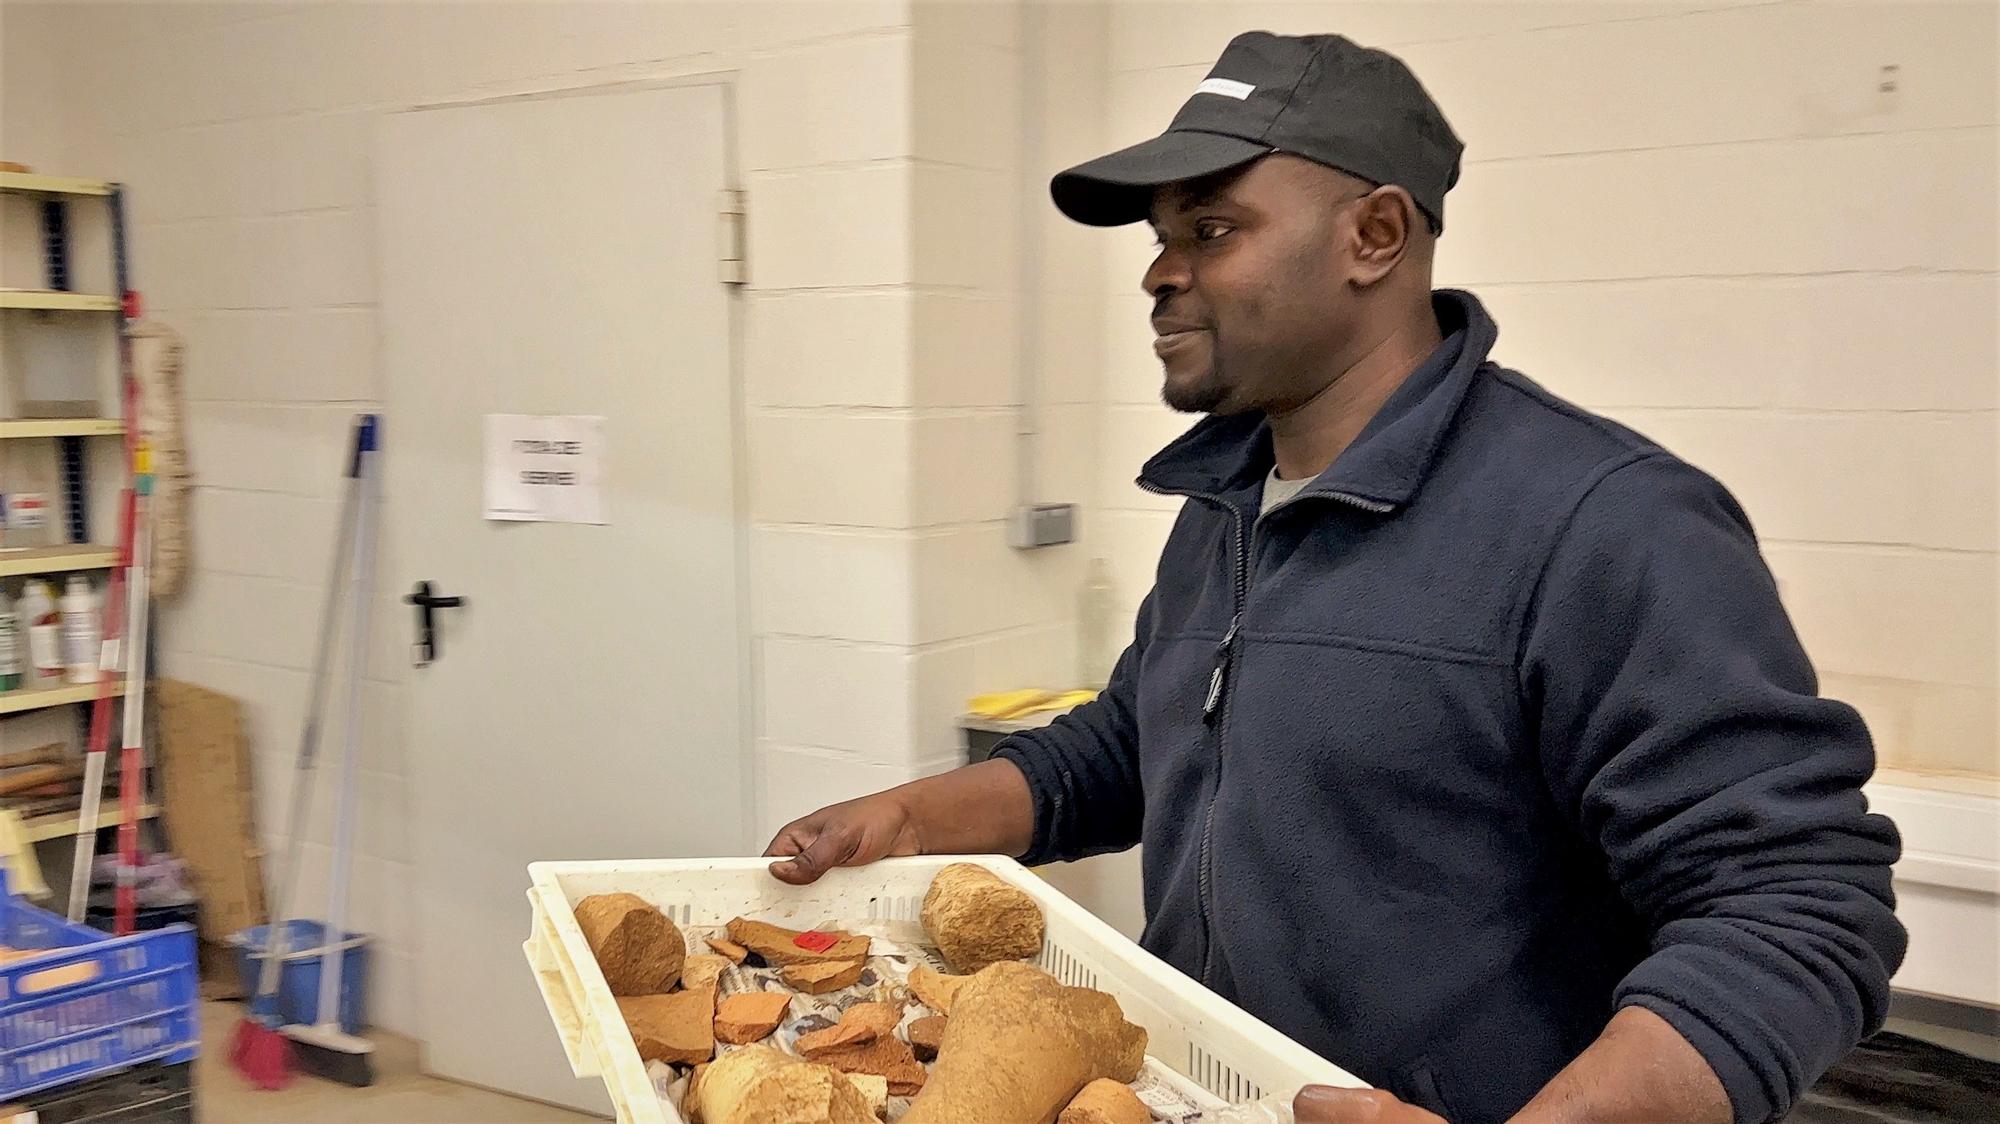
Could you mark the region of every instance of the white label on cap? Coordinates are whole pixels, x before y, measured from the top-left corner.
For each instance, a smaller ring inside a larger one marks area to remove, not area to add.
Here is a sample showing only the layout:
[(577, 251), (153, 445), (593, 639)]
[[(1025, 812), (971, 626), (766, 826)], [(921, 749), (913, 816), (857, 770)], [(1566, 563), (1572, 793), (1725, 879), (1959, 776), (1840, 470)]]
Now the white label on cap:
[(1254, 85), (1224, 78), (1208, 78), (1197, 87), (1196, 94), (1214, 94), (1245, 101), (1256, 88)]

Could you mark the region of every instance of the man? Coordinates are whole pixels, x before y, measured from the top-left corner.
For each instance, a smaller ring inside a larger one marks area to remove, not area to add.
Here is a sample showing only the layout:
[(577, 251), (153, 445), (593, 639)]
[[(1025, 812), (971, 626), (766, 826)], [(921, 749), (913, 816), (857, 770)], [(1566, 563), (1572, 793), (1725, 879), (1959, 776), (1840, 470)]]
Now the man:
[(1142, 487), (1186, 498), (1128, 648), (1103, 695), (1047, 728), (1008, 739), (993, 760), (817, 812), (783, 829), (770, 848), (777, 876), (795, 882), (886, 855), (998, 851), (1045, 863), (1144, 844), (1145, 947), (1288, 1035), (1379, 1087), (1368, 1094), (1308, 1088), (1296, 1102), (1299, 1121), (1756, 1122), (1781, 1118), (1810, 1083), (1882, 1020), (1905, 941), (1889, 887), (1898, 836), (1862, 799), (1873, 750), (1854, 710), (1821, 698), (1742, 511), (1720, 485), (1640, 436), (1567, 403), (1487, 359), (1497, 328), (1471, 295), (1431, 290), (1432, 250), (1463, 146), (1400, 61), (1335, 37), (1239, 36), (1163, 136), (1056, 176), (1057, 206), (1085, 224), (1152, 222), (1161, 250), (1145, 276), (1170, 406), (1211, 415), (1145, 465)]

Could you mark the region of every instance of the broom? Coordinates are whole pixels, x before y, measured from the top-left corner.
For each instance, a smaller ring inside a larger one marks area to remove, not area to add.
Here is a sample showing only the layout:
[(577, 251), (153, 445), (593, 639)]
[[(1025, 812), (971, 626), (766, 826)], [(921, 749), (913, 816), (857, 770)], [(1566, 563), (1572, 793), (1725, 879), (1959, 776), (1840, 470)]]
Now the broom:
[[(373, 415), (362, 415), (354, 427), (331, 572), (321, 618), (309, 701), (296, 762), (287, 828), (287, 849), (277, 900), (277, 915), (269, 929), (255, 992), (250, 1001), (248, 1014), (238, 1022), (230, 1046), (230, 1062), (251, 1084), (264, 1089), (281, 1089), (291, 1082), (294, 1064), (293, 1041), (278, 1029), (284, 1024), (277, 1000), (282, 964), (287, 954), (293, 905), (302, 870), (304, 837), (330, 673), (331, 656), (337, 631), (342, 581), (350, 566), (359, 563), (353, 554), (364, 496), (363, 481), (364, 457), (373, 450)], [(352, 720), (346, 736), (355, 737)]]
[(324, 923), (316, 1023), (281, 1028), (297, 1047), (296, 1057), (303, 1067), (320, 1076), (361, 1088), (373, 1084), (372, 1042), (345, 1032), (341, 1016), (343, 968), (349, 943), (344, 925), (359, 777), (360, 686), (368, 648), (376, 511), (374, 453), (378, 447), (379, 426), (376, 415), (362, 415), (357, 428), (357, 443), (363, 456), (357, 457), (356, 484), (360, 492), (356, 515), (344, 725), (339, 771), (340, 783), (328, 907)]

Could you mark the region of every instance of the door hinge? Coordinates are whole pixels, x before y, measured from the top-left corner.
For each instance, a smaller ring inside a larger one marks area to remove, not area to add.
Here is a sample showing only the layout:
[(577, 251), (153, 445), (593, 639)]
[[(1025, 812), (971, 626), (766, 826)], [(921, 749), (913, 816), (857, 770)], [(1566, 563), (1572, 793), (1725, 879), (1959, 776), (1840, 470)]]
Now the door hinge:
[(718, 217), (718, 249), (719, 279), (727, 285), (742, 285), (747, 283), (746, 203), (744, 190), (731, 188), (719, 192)]

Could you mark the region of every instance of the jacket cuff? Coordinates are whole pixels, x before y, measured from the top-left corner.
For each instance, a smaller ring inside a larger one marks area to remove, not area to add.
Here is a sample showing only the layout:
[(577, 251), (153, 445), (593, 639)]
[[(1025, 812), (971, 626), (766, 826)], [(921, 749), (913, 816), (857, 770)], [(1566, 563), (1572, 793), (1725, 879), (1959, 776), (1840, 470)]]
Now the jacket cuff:
[(1016, 733), (998, 742), (989, 758), (1011, 761), (1024, 774), (1031, 792), (1034, 824), (1032, 842), (1028, 851), (1017, 858), (1026, 866), (1036, 866), (1059, 860), (1056, 824), (1060, 817), (1063, 801), (1062, 771), (1047, 752), (1026, 733)]
[(1765, 1124), (1779, 1114), (1779, 1099), (1747, 1059), (1745, 1053), (1725, 1031), (1681, 1003), (1654, 992), (1631, 990), (1629, 983), (1620, 989), (1616, 1004), (1619, 1009), (1631, 1006), (1642, 1007), (1661, 1017), (1699, 1053), (1720, 1081), (1731, 1103), (1735, 1124)]

